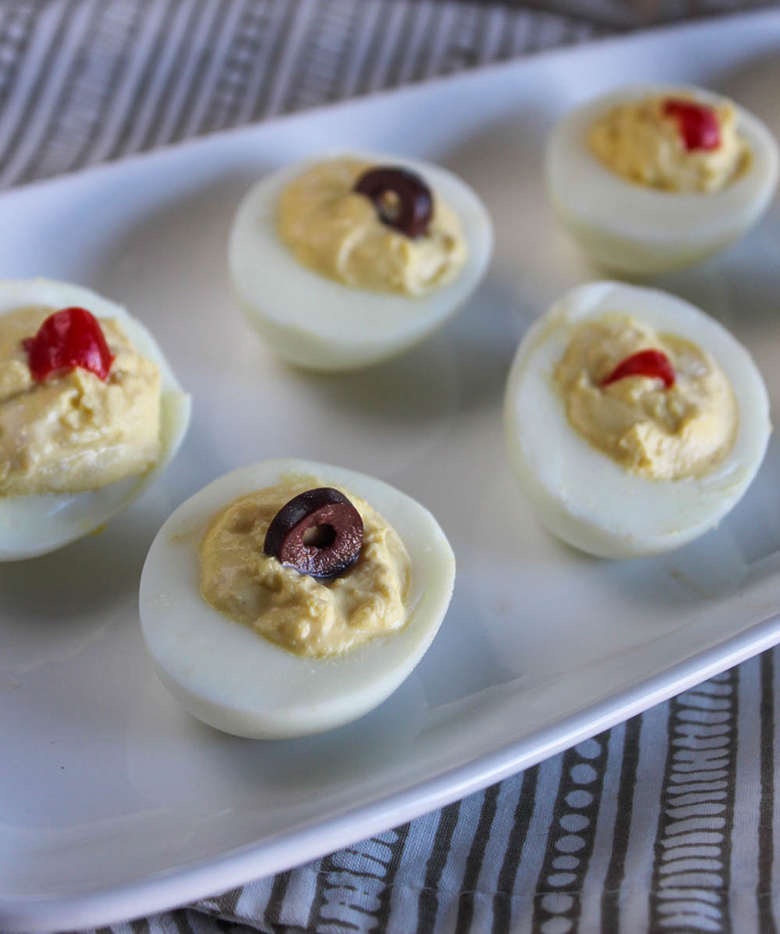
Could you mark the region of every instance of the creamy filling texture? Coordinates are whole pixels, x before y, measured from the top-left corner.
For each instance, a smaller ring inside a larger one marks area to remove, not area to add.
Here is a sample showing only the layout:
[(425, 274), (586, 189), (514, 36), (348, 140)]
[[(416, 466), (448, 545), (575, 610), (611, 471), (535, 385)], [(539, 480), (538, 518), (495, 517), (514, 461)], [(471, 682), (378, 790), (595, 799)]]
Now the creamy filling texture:
[[(627, 315), (609, 315), (576, 326), (566, 349), (552, 376), (562, 395), (569, 423), (590, 443), (628, 471), (652, 479), (674, 480), (707, 474), (730, 452), (738, 429), (738, 409), (730, 383), (721, 368), (706, 352), (687, 340), (672, 335), (659, 333)], [(677, 379), (668, 389), (659, 378), (647, 376), (631, 376), (601, 386), (618, 364), (635, 353), (647, 349), (661, 350), (672, 364)]]
[(22, 342), (36, 333), (42, 323), (56, 309), (45, 307), (26, 307), (0, 316), (0, 495), (24, 495), (54, 492), (81, 492), (98, 489), (116, 481), (146, 472), (157, 460), (160, 447), (160, 376), (156, 363), (138, 354), (116, 320), (103, 319), (99, 322), (115, 361), (105, 382), (89, 371), (77, 367), (38, 382), (32, 378)]
[[(728, 185), (746, 169), (750, 160), (750, 149), (737, 131), (737, 116), (733, 105), (724, 99), (712, 108), (719, 129), (720, 143), (715, 149), (687, 149), (677, 119), (665, 111), (665, 104), (670, 99), (668, 95), (651, 97), (614, 106), (593, 122), (588, 131), (588, 143), (592, 152), (607, 168), (631, 182), (652, 188), (681, 193), (703, 193), (719, 191)], [(676, 93), (673, 98), (700, 103), (689, 95)]]
[(280, 197), (277, 221), (278, 235), (300, 263), (320, 274), (353, 287), (416, 296), (432, 291), (455, 278), (467, 259), (467, 249), (460, 221), (456, 213), (434, 193), (434, 212), (427, 233), (413, 240), (383, 223), (371, 199), (353, 191), (356, 181), (373, 165), (356, 159), (340, 158), (314, 165), (285, 188)]
[(363, 546), (357, 562), (340, 576), (326, 582), (303, 574), (263, 553), (265, 534), (274, 515), (291, 499), (303, 491), (328, 485), (314, 477), (285, 477), (278, 485), (253, 492), (232, 503), (215, 516), (201, 544), (201, 594), (208, 603), (224, 615), (255, 630), (261, 636), (298, 656), (322, 658), (341, 654), (376, 637), (396, 632), (406, 624), (407, 614), (404, 602), (410, 579), (410, 559), (399, 536), (380, 514), (364, 501), (342, 488), (364, 520)]

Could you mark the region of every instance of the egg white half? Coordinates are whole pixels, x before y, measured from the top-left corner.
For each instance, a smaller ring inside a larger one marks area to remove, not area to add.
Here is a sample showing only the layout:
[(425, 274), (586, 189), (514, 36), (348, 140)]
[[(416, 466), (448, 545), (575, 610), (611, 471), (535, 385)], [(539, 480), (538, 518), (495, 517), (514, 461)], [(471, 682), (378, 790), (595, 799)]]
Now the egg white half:
[(559, 123), (548, 141), (545, 163), (547, 188), (557, 215), (585, 250), (602, 266), (631, 275), (649, 275), (686, 267), (714, 253), (740, 237), (765, 213), (777, 186), (779, 159), (777, 143), (767, 127), (755, 116), (736, 104), (738, 131), (751, 149), (751, 163), (740, 177), (718, 192), (684, 194), (657, 190), (629, 182), (603, 165), (588, 147), (587, 132), (595, 119), (616, 105), (652, 96), (690, 94), (703, 103), (715, 103), (723, 99), (701, 88), (660, 85), (627, 87), (574, 110)]
[(469, 251), (466, 263), (453, 281), (422, 297), (412, 297), (355, 288), (329, 279), (301, 265), (276, 234), (277, 203), (283, 189), (317, 160), (295, 164), (266, 176), (252, 188), (240, 203), (230, 235), (228, 261), (236, 299), (246, 318), (278, 355), (295, 365), (320, 370), (347, 370), (363, 367), (395, 355), (420, 342), (441, 325), (471, 296), (487, 269), (492, 250), (493, 236), (491, 218), (477, 194), (454, 174), (426, 162), (385, 154), (349, 153), (353, 157), (375, 164), (403, 166), (421, 175), (437, 196), (448, 202), (460, 219)]
[[(294, 737), (325, 731), (357, 719), (384, 701), (413, 670), (431, 643), (447, 611), (454, 585), (455, 559), (444, 533), (429, 511), (408, 496), (381, 481), (350, 470), (297, 459), (280, 459), (251, 464), (218, 478), (181, 505), (162, 526), (151, 547), (143, 569), (140, 588), (140, 614), (144, 637), (162, 682), (192, 715), (213, 727), (243, 737), (271, 739)], [(407, 598), (408, 620), (403, 629), (333, 658), (319, 659), (297, 657), (212, 608), (199, 593), (199, 544), (214, 515), (242, 495), (276, 484), (287, 474), (312, 476), (323, 482), (338, 485), (366, 500), (390, 522), (405, 544), (411, 560), (411, 580)]]
[[(509, 375), (505, 403), (505, 428), (507, 448), (520, 485), (536, 509), (538, 518), (555, 534), (577, 548), (603, 557), (626, 558), (657, 553), (683, 545), (713, 527), (741, 498), (760, 467), (771, 431), (768, 398), (763, 379), (748, 352), (724, 327), (691, 304), (661, 291), (609, 282), (600, 282), (578, 287), (564, 296), (531, 328), (519, 347)], [(739, 412), (738, 434), (730, 454), (707, 475), (676, 480), (652, 480), (633, 475), (587, 442), (568, 422), (562, 397), (553, 380), (553, 373), (568, 344), (574, 329), (586, 320), (613, 313), (628, 314), (655, 329), (680, 336), (708, 352), (725, 372), (733, 389)]]
[(140, 476), (128, 478), (94, 491), (74, 493), (54, 493), (0, 498), (0, 563), (42, 555), (55, 550), (97, 529), (137, 498), (156, 478), (173, 458), (185, 435), (190, 416), (190, 398), (182, 389), (157, 343), (147, 329), (121, 306), (84, 287), (68, 283), (39, 278), (30, 280), (0, 280), (0, 316), (26, 306), (43, 305), (57, 310), (71, 306), (84, 307), (96, 317), (118, 319), (136, 349), (157, 364), (161, 375), (161, 454), (153, 468)]

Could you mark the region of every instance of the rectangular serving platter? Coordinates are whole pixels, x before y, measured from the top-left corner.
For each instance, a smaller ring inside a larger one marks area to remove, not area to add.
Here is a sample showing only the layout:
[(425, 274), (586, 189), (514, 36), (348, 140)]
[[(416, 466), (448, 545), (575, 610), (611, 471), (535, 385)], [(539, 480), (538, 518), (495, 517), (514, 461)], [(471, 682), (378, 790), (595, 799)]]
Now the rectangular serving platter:
[[(97, 926), (171, 907), (279, 871), (406, 821), (520, 770), (780, 641), (780, 498), (777, 487), (780, 446), (773, 438), (762, 471), (741, 504), (715, 531), (677, 553), (633, 562), (604, 562), (572, 552), (539, 527), (513, 480), (504, 449), (501, 414), (505, 378), (516, 344), (531, 321), (568, 287), (599, 277), (553, 220), (541, 180), (544, 139), (557, 118), (575, 104), (628, 81), (690, 82), (725, 92), (753, 111), (780, 137), (780, 11), (771, 11), (646, 33), (540, 56), (215, 136), (10, 192), (0, 196), (0, 276), (18, 278), (40, 275), (84, 283), (124, 304), (153, 330), (195, 405), (189, 435), (173, 466), (143, 498), (100, 533), (44, 558), (0, 567), (0, 703), (3, 743), (0, 792), (0, 928), (11, 932)], [(287, 454), (335, 463), (378, 476), (417, 498), (437, 516), (453, 545), (459, 564), (453, 603), (435, 643), (408, 682), (374, 713), (347, 727), (309, 739), (270, 743), (237, 739), (203, 727), (181, 710), (158, 683), (144, 652), (137, 615), (138, 576), (152, 537), (172, 509), (211, 479), (241, 464)], [(425, 344), (392, 362), (356, 374), (319, 376), (292, 370), (275, 360), (242, 321), (230, 297), (224, 252), (232, 215), (243, 193), (262, 173), (297, 159), (348, 148), (421, 156), (454, 170), (480, 192), (496, 222), (496, 252), (487, 280), (458, 317)], [(776, 200), (760, 226), (718, 258), (653, 283), (694, 302), (723, 322), (750, 348), (765, 376), (774, 409), (780, 399), (780, 206)]]

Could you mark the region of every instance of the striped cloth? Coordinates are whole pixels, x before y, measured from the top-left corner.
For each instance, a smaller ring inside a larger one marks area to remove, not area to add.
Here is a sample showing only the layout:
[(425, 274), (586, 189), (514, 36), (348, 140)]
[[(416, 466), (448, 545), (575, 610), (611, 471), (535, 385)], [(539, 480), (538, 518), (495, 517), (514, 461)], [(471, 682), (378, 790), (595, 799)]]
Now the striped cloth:
[[(780, 908), (774, 870), (776, 716), (779, 651), (769, 652), (555, 758), (458, 803), (292, 871), (160, 916), (104, 929), (125, 932), (332, 932), (541, 932), (776, 932)], [(392, 0), (4, 0), (0, 5), (0, 187), (16, 185), (188, 137), (347, 97), (585, 39), (639, 23), (649, 12), (660, 18), (727, 10), (739, 0), (678, 0), (630, 6), (615, 0), (554, 0), (543, 10), (517, 4)]]

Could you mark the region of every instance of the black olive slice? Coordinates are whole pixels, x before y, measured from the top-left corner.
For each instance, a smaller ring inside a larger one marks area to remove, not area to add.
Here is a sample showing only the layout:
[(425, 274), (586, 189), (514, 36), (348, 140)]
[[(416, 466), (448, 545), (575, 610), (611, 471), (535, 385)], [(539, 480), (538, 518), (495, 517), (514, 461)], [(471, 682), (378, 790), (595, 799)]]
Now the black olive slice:
[(343, 573), (354, 564), (360, 553), (363, 537), (363, 523), (359, 512), (343, 494), (332, 488), (316, 488), (301, 493), (286, 503), (273, 518), (267, 530), (264, 542), (264, 554), (277, 558), (282, 564), (294, 567), (301, 573), (317, 578), (332, 578)]
[(381, 166), (365, 172), (355, 183), (354, 191), (366, 196), (373, 202), (382, 223), (402, 233), (411, 239), (416, 239), (426, 233), (433, 214), (433, 198), (430, 190), (422, 178), (410, 171), (397, 167)]

